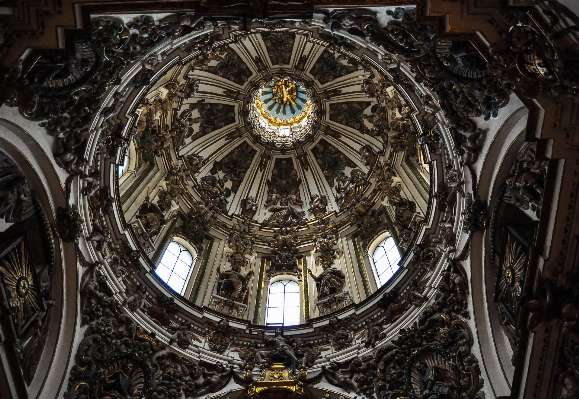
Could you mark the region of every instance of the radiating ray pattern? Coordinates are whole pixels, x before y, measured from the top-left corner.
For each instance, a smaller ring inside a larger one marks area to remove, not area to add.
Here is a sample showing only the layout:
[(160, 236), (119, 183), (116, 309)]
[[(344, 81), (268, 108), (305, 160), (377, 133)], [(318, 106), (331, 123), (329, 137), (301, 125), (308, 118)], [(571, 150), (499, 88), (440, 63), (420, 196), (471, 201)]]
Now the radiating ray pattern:
[(28, 324), (37, 312), (41, 311), (40, 301), (38, 294), (29, 253), (24, 240), (20, 240), (3, 258), (0, 268), (0, 273), (8, 301), (14, 313), (14, 321), (19, 334), (26, 328)]

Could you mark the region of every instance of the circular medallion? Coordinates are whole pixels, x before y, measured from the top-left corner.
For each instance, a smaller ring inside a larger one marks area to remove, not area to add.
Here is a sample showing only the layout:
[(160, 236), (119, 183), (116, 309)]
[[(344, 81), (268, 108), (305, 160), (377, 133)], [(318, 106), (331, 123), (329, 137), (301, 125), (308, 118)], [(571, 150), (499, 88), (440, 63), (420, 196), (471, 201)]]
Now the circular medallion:
[(305, 84), (290, 77), (275, 77), (261, 84), (253, 93), (247, 106), (249, 111), (248, 118), (254, 133), (262, 142), (272, 144), (278, 148), (292, 148), (295, 143), (303, 142), (311, 135), (316, 118), (318, 105), (312, 100), (312, 92)]
[(16, 287), (16, 291), (17, 295), (21, 297), (25, 297), (27, 294), (29, 290), (30, 285), (28, 280), (26, 277), (22, 276), (17, 280)]

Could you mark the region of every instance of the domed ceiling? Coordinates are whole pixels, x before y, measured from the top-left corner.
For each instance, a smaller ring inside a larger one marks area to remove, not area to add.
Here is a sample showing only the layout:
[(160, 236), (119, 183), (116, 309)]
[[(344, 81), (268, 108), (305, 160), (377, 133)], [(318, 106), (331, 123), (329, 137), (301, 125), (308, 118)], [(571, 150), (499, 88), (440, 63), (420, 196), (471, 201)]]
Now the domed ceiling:
[[(516, 49), (518, 34), (540, 29), (519, 26), (527, 19), (513, 20), (511, 49), (519, 55), (502, 66), (499, 52), (490, 66), (469, 40), (440, 41), (431, 20), (418, 19), (414, 7), (324, 8), (311, 1), (223, 1), (221, 12), (207, 2), (193, 2), (195, 12), (117, 15), (84, 13), (92, 23), (66, 37), (72, 53), (41, 53), (4, 76), (17, 78), (3, 95), (8, 107), (20, 106), (2, 125), (17, 119), (22, 126), (15, 143), (29, 140), (24, 128), (45, 129), (50, 136), (29, 144), (42, 155), (40, 165), (61, 167), (36, 177), (57, 176), (43, 195), (59, 194), (47, 202), (57, 210), (37, 220), (52, 241), (51, 220), (58, 238), (51, 256), (64, 259), (62, 270), (55, 267), (54, 281), (77, 283), (76, 292), (63, 283), (67, 318), (53, 337), (74, 324), (74, 331), (61, 339), (77, 353), (61, 366), (69, 376), (66, 397), (131, 397), (190, 398), (210, 395), (224, 399), (302, 397), (390, 399), (397, 398), (482, 398), (483, 376), (493, 376), (493, 368), (482, 370), (476, 358), (490, 359), (506, 340), (492, 343), (491, 354), (482, 356), (490, 329), (508, 327), (487, 325), (487, 301), (507, 301), (511, 326), (525, 295), (520, 285), (527, 256), (508, 231), (475, 234), (489, 225), (489, 210), (479, 195), (493, 204), (495, 221), (512, 208), (511, 220), (526, 214), (522, 227), (541, 224), (543, 195), (561, 183), (546, 184), (563, 170), (542, 158), (549, 149), (543, 141), (516, 148), (531, 137), (541, 115), (510, 91), (513, 85), (525, 88), (546, 73), (539, 48)], [(6, 210), (33, 197), (32, 188), (24, 185), (16, 163), (29, 152), (21, 152), (7, 168)], [(48, 299), (46, 277), (15, 291), (15, 267), (10, 266), (9, 294), (35, 301), (29, 293), (38, 291), (47, 308), (61, 304)], [(507, 259), (492, 300), (492, 279), (477, 256), (493, 261), (498, 253)], [(14, 346), (19, 361), (38, 355), (34, 348), (44, 337), (19, 337), (31, 353)], [(52, 313), (28, 317), (38, 330), (57, 331), (44, 322)], [(552, 91), (574, 93), (569, 81), (557, 79)], [(168, 11), (190, 6), (182, 2), (169, 2), (160, 8)], [(515, 238), (529, 248), (532, 233)], [(510, 237), (497, 252), (495, 237)], [(50, 143), (55, 161), (44, 159)], [(9, 304), (23, 309), (24, 299)], [(10, 146), (9, 158), (20, 151)]]
[[(55, 138), (55, 160), (69, 175), (65, 185), (68, 207), (59, 209), (57, 231), (62, 240), (74, 243), (83, 272), (80, 282), (82, 324), (90, 324), (88, 331), (108, 331), (107, 318), (125, 314), (135, 323), (118, 333), (151, 343), (155, 349), (167, 344), (180, 367), (198, 358), (213, 372), (182, 390), (197, 396), (219, 391), (232, 379), (247, 386), (260, 365), (273, 374), (271, 361), (280, 360), (290, 373), (312, 385), (322, 378), (345, 391), (373, 397), (359, 370), (356, 384), (349, 383), (336, 360), (384, 375), (383, 367), (408, 371), (404, 381), (390, 381), (390, 386), (425, 391), (411, 376), (423, 376), (425, 363), (463, 377), (461, 388), (472, 398), (480, 388), (479, 372), (472, 371), (472, 336), (468, 322), (466, 273), (460, 262), (466, 258), (470, 233), (486, 226), (486, 205), (477, 199), (471, 171), (486, 136), (478, 124), (494, 115), (509, 99), (505, 89), (488, 87), (482, 77), (487, 64), (469, 42), (435, 41), (432, 26), (416, 23), (414, 9), (390, 8), (378, 10), (323, 10), (300, 20), (227, 20), (195, 18), (191, 14), (94, 16), (91, 35), (75, 37), (76, 54), (62, 66), (55, 60), (41, 60), (26, 74), (38, 96), (22, 90), (22, 114), (31, 119), (46, 119), (43, 125)], [(284, 294), (296, 300), (290, 322), (268, 318), (281, 283)], [(386, 350), (393, 341), (406, 360), (398, 364), (388, 356), (371, 366), (374, 346)], [(386, 274), (375, 265), (376, 253), (396, 250)], [(166, 257), (171, 258), (178, 285), (160, 271)], [(220, 361), (245, 368), (244, 377), (223, 370)], [(290, 339), (262, 332), (283, 324)], [(263, 362), (259, 351), (272, 345), (276, 348)]]
[[(127, 121), (118, 124), (132, 140), (127, 153), (133, 174), (120, 176), (120, 195), (125, 221), (130, 224), (136, 240), (155, 265), (171, 237), (179, 236), (193, 245), (197, 254), (205, 254), (206, 271), (196, 267), (183, 295), (194, 302), (220, 310), (232, 294), (238, 307), (232, 314), (262, 322), (264, 282), (278, 275), (292, 275), (307, 280), (307, 269), (319, 278), (326, 269), (341, 271), (338, 286), (315, 296), (314, 281), (309, 282), (312, 302), (302, 309), (302, 322), (362, 300), (378, 288), (369, 260), (363, 258), (373, 240), (388, 230), (403, 252), (420, 232), (427, 211), (430, 181), (429, 148), (418, 143), (438, 135), (435, 116), (430, 131), (424, 132), (416, 116), (419, 109), (394, 76), (400, 75), (393, 59), (388, 67), (370, 58), (363, 47), (349, 39), (331, 35), (314, 27), (279, 24), (246, 32), (224, 29), (221, 35), (200, 33), (195, 42), (142, 66), (133, 81), (147, 77), (145, 88), (122, 109)], [(234, 271), (244, 287), (229, 292), (218, 288), (230, 273)]]

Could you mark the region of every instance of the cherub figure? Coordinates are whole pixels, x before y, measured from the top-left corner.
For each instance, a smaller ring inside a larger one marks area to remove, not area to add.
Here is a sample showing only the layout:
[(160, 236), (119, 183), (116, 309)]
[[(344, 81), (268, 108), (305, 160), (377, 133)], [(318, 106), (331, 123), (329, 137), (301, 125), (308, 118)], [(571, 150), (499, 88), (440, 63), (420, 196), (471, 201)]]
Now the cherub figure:
[(169, 345), (176, 343), (180, 348), (185, 349), (189, 348), (193, 343), (193, 341), (201, 342), (200, 338), (195, 334), (191, 330), (191, 323), (187, 322), (183, 322), (180, 326), (176, 327), (169, 327), (169, 330), (173, 333), (169, 341)]
[(316, 194), (312, 194), (314, 195), (311, 197), (310, 208), (307, 210), (311, 213), (316, 217), (326, 212), (327, 210), (328, 200), (326, 196), (324, 195)]
[(204, 367), (202, 367), (202, 373), (203, 379), (200, 383), (195, 383), (196, 393), (198, 397), (214, 392), (216, 392), (220, 390), (227, 385), (233, 374), (233, 366), (229, 366), (229, 370), (226, 365), (218, 364), (215, 367), (214, 371), (209, 371)]

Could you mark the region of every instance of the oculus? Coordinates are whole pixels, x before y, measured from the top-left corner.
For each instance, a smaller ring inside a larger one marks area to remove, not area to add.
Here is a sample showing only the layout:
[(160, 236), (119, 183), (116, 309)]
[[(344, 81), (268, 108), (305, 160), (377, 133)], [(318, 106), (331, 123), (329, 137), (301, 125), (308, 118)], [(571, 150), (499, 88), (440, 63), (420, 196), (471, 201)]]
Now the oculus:
[(247, 107), (248, 113), (248, 121), (252, 127), (254, 133), (261, 142), (273, 145), (277, 148), (284, 149), (292, 148), (297, 143), (303, 143), (311, 136), (317, 117), (317, 104), (313, 101), (312, 90), (302, 82), (286, 76), (280, 77), (278, 76), (264, 82), (252, 93)]

